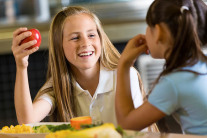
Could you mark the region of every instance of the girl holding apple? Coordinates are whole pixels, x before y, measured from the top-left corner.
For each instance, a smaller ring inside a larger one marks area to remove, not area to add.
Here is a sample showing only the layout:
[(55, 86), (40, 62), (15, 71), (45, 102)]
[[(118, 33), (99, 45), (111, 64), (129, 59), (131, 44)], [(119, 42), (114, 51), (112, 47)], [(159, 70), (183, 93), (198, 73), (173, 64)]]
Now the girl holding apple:
[[(27, 50), (30, 46), (35, 44), (36, 40), (21, 44), (19, 42), (32, 34), (25, 28), (19, 28), (14, 33), (12, 49), (15, 57), (17, 69), (15, 88), (15, 105), (17, 117), (19, 124), (38, 122), (45, 118), (46, 116), (51, 115), (53, 121), (68, 122), (72, 118), (78, 116), (91, 116), (94, 122), (110, 122), (116, 125), (115, 104), (116, 76), (117, 65), (120, 55), (119, 53), (110, 41), (105, 33), (97, 16), (92, 13), (88, 10), (82, 7), (69, 7), (57, 13), (52, 22), (50, 29), (49, 57), (48, 66), (47, 81), (39, 91), (33, 103), (30, 94), (28, 78), (27, 74), (28, 60), (29, 55), (37, 51), (38, 47)], [(143, 103), (143, 97), (144, 93), (138, 72), (134, 68), (130, 68), (131, 95), (134, 102), (134, 107), (136, 108)]]

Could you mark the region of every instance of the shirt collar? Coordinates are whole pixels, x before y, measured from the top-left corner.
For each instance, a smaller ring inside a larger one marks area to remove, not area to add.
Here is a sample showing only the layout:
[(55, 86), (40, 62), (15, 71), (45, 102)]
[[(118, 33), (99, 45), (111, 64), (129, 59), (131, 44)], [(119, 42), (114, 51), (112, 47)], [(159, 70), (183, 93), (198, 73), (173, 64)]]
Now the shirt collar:
[[(95, 94), (99, 94), (109, 92), (113, 90), (114, 89), (113, 85), (114, 87), (114, 72), (111, 70), (109, 70), (106, 68), (102, 66), (104, 65), (100, 64), (100, 69), (99, 82), (97, 88), (95, 92)], [(76, 95), (78, 95), (83, 93), (87, 90), (82, 89), (80, 85), (75, 81), (75, 91)]]

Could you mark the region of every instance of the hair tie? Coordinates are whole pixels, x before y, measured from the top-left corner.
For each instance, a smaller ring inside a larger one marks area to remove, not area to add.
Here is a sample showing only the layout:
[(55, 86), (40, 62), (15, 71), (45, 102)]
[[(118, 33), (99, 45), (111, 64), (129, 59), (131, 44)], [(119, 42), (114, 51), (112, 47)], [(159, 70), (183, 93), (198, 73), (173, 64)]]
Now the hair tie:
[(63, 9), (61, 10), (64, 10), (68, 7), (65, 6), (61, 8)]
[(181, 6), (180, 10), (181, 12), (182, 14), (184, 10), (188, 10), (190, 9), (186, 6)]

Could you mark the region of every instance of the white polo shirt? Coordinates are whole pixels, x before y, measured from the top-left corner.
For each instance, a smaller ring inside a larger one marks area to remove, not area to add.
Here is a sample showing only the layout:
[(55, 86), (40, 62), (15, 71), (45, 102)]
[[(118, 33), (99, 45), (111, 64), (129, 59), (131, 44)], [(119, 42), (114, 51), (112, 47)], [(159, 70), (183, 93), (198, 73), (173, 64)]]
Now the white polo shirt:
[[(93, 121), (101, 121), (105, 123), (109, 122), (115, 124), (113, 125), (117, 126), (117, 123), (115, 109), (115, 98), (116, 86), (117, 74), (117, 70), (112, 71), (107, 69), (102, 66), (101, 65), (100, 70), (99, 83), (93, 97), (90, 94), (88, 90), (86, 90), (82, 89), (78, 83), (76, 81), (75, 92), (75, 104), (77, 111), (77, 115), (80, 116), (91, 116)], [(130, 77), (131, 87), (132, 97), (135, 108), (139, 106), (143, 103), (143, 99), (140, 90), (137, 72), (134, 68), (130, 68)], [(53, 112), (56, 106), (55, 103), (55, 99), (54, 94), (53, 92), (49, 92), (39, 97), (39, 99), (43, 99), (47, 101), (51, 104), (52, 107), (50, 115)]]

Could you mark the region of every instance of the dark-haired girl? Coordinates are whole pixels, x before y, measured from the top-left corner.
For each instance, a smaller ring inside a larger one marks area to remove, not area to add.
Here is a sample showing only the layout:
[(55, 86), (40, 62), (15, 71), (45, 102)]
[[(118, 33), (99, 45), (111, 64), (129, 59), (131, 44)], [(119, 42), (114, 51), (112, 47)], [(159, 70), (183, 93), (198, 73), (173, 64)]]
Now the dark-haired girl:
[[(192, 1), (194, 0), (183, 0), (178, 1), (168, 0), (155, 0), (151, 5), (148, 11), (146, 20), (148, 25), (146, 32), (146, 35), (138, 35), (129, 41), (122, 55), (118, 64), (118, 73), (116, 95), (116, 113), (118, 122), (123, 128), (130, 129), (140, 130), (159, 120), (168, 115), (172, 115), (179, 123), (184, 133), (203, 135), (207, 135), (207, 62), (207, 58), (203, 53), (200, 46), (205, 44), (205, 27), (199, 30), (199, 23), (203, 20), (204, 24), (200, 24), (205, 26), (205, 19), (206, 21), (205, 13), (200, 13), (202, 9), (198, 10), (199, 2), (203, 5), (206, 10), (205, 4), (200, 0)], [(149, 95), (148, 100), (143, 103), (139, 108), (134, 109), (130, 94), (130, 82), (129, 71), (135, 60), (139, 55), (148, 50), (149, 50), (153, 58), (163, 58), (166, 60), (164, 68), (157, 80), (152, 90)]]

